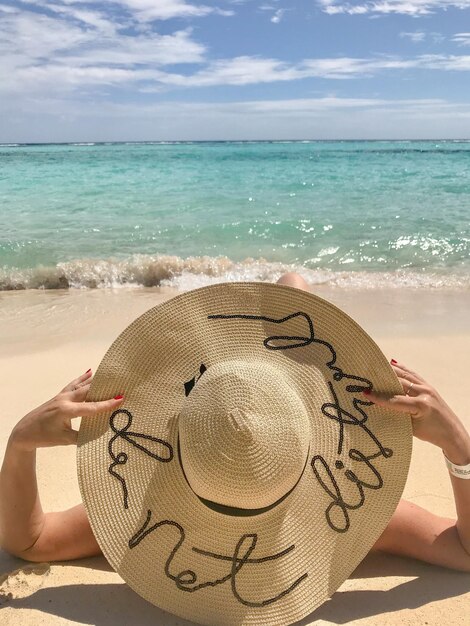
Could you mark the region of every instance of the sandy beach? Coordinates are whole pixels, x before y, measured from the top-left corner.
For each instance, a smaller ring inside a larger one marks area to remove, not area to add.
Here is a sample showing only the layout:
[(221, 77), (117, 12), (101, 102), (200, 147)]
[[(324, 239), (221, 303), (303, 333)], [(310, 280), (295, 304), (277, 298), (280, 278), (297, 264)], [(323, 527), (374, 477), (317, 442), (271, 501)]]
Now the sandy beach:
[[(3, 401), (0, 434), (0, 460), (12, 427), (27, 412), (57, 393), (66, 383), (89, 368), (96, 369), (112, 341), (136, 317), (152, 306), (175, 295), (174, 289), (139, 289), (0, 292), (0, 376)], [(314, 291), (342, 308), (364, 327), (375, 340), (388, 358), (396, 358), (418, 371), (436, 387), (470, 428), (466, 372), (469, 364), (470, 328), (468, 321), (470, 293), (463, 291), (397, 289), (366, 291), (331, 289), (319, 286)], [(5, 626), (25, 626), (81, 624), (159, 626), (189, 626), (189, 622), (171, 616), (144, 601), (123, 582), (102, 557), (71, 562), (31, 565), (0, 551), (0, 622)], [(329, 601), (301, 622), (304, 626), (353, 623), (364, 625), (468, 625), (470, 612), (470, 576), (406, 559), (375, 553), (367, 557), (349, 580), (345, 582)], [(450, 482), (440, 450), (415, 439), (411, 468), (403, 497), (442, 515), (455, 516)], [(80, 502), (74, 447), (38, 450), (38, 479), (44, 510), (61, 510)]]

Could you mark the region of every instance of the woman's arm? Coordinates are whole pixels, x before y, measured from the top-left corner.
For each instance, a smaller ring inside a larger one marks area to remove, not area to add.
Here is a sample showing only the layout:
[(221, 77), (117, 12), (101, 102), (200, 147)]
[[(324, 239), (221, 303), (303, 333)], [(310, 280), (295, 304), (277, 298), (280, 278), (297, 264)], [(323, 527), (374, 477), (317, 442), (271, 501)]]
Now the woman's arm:
[[(435, 564), (470, 572), (470, 479), (460, 478), (450, 475), (457, 513), (457, 520), (437, 516), (410, 502), (401, 501), (388, 526), (374, 547), (381, 550), (426, 561)], [(403, 387), (404, 394), (388, 398), (372, 393), (366, 394), (373, 402), (382, 406), (407, 413), (411, 415), (414, 436), (440, 447), (447, 458), (457, 465), (467, 465), (470, 461), (470, 436), (461, 421), (435, 390), (418, 375), (410, 370), (404, 365), (392, 361), (392, 365)]]
[(85, 402), (92, 375), (89, 371), (66, 386), (59, 394), (24, 417), (14, 428), (8, 442), (0, 476), (0, 546), (12, 554), (32, 561), (72, 559), (99, 553), (99, 549), (88, 522), (83, 504), (63, 512), (43, 514), (37, 487), (36, 472), (36, 448), (73, 444), (77, 441), (77, 432), (72, 428), (71, 420), (80, 415), (86, 419), (102, 411), (115, 410), (122, 402), (122, 397), (100, 402)]
[(466, 572), (470, 572), (470, 556), (462, 546), (456, 526), (455, 519), (441, 517), (409, 501), (401, 500), (396, 510), (384, 532), (374, 546), (374, 549), (405, 557), (412, 558), (432, 564)]

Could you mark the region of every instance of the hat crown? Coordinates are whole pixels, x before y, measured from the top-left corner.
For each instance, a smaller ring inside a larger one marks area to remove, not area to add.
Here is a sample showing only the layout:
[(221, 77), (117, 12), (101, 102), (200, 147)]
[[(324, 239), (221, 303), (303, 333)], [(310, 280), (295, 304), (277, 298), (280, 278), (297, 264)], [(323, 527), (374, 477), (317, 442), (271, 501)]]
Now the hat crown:
[(290, 491), (300, 478), (306, 462), (311, 434), (307, 410), (288, 377), (277, 368), (262, 361), (231, 361), (219, 362), (205, 371), (185, 401), (179, 416), (179, 433), (181, 460), (185, 475), (193, 491), (201, 498), (218, 504), (240, 509), (257, 509), (272, 505)]

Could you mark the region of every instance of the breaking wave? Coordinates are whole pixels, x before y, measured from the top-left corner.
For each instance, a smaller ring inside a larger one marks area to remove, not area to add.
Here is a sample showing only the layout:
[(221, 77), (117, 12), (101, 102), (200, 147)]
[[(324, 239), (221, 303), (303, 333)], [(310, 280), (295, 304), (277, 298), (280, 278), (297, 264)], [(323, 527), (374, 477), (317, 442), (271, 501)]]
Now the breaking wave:
[(98, 289), (102, 288), (171, 286), (183, 291), (218, 282), (251, 281), (276, 281), (284, 272), (297, 271), (312, 285), (324, 284), (333, 287), (356, 289), (389, 288), (470, 289), (470, 276), (468, 272), (443, 273), (406, 270), (382, 272), (353, 271), (347, 272), (322, 269), (312, 269), (297, 265), (269, 262), (263, 259), (248, 258), (240, 262), (235, 262), (226, 257), (201, 256), (185, 258), (166, 255), (143, 255), (139, 254), (125, 259), (80, 259), (59, 263), (55, 266), (40, 266), (25, 269), (4, 267), (0, 272), (0, 291), (32, 289)]

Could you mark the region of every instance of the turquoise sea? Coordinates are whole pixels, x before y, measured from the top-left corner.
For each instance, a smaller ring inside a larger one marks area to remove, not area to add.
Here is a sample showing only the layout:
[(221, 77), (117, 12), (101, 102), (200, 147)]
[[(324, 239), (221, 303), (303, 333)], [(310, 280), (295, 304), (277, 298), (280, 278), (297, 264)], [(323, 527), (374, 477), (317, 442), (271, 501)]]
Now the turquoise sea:
[(470, 289), (470, 141), (334, 141), (272, 142), (133, 143), (36, 145), (0, 145), (0, 289), (108, 287), (170, 284), (185, 289), (221, 280), (274, 280), (283, 270), (298, 269), (313, 283), (328, 283), (345, 287), (401, 286)]

